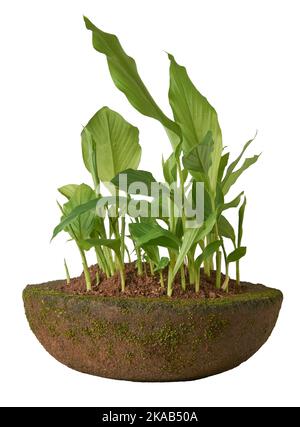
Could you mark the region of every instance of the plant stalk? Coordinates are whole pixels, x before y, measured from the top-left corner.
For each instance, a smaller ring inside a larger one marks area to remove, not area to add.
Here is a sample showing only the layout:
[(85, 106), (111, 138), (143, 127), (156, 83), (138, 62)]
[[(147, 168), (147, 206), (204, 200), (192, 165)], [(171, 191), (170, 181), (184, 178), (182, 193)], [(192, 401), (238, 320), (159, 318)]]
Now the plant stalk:
[(159, 271), (160, 281), (161, 288), (164, 288), (164, 283), (163, 274), (161, 270)]
[(124, 292), (125, 290), (125, 276), (124, 267), (122, 266), (120, 266), (120, 271), (121, 287), (121, 291)]
[(124, 264), (125, 248), (125, 226), (126, 228), (125, 216), (122, 216), (121, 219), (121, 255), (122, 261)]
[(92, 289), (91, 284), (90, 272), (89, 271), (85, 254), (83, 250), (78, 246), (80, 253), (81, 256), (84, 273), (86, 283), (86, 287), (87, 291), (90, 291)]
[(137, 263), (136, 261), (137, 267), (137, 272), (139, 276), (142, 276), (143, 272), (142, 264), (141, 251), (139, 247), (135, 245), (135, 247), (137, 258)]
[(98, 264), (100, 268), (101, 269), (102, 269), (107, 277), (109, 277), (111, 276), (109, 268), (107, 263), (106, 258), (102, 249), (100, 246), (96, 246), (95, 249)]
[(228, 264), (226, 264), (226, 276), (224, 282), (222, 286), (222, 289), (227, 292), (229, 291), (229, 273)]
[(66, 276), (66, 281), (68, 286), (70, 283), (70, 276), (68, 267), (66, 261), (66, 259), (64, 259), (64, 264)]
[(172, 290), (173, 292), (172, 283), (172, 273), (173, 269), (170, 264), (168, 270), (168, 275), (167, 292), (167, 296), (170, 297), (172, 296)]
[(238, 259), (236, 262), (236, 283), (239, 287), (240, 283), (240, 263)]
[(201, 272), (200, 267), (199, 265), (199, 270), (198, 268), (195, 272), (195, 292), (198, 293), (199, 293), (200, 289), (200, 282)]
[(131, 263), (131, 260), (130, 253), (127, 246), (125, 244), (125, 250), (128, 258), (128, 262)]
[(194, 284), (195, 282), (195, 271), (194, 258), (193, 254), (188, 253), (188, 266), (189, 280), (190, 284)]
[(184, 263), (181, 267), (180, 271), (181, 273), (181, 286), (184, 291), (186, 290), (186, 283), (185, 272), (185, 268)]
[(221, 251), (218, 251), (216, 255), (216, 288), (219, 289), (220, 289), (221, 285), (221, 267), (222, 255)]
[[(209, 258), (208, 257), (205, 261), (204, 259), (204, 271), (206, 276), (209, 277), (210, 277), (211, 273), (211, 263)], [(207, 245), (210, 243), (209, 235), (208, 237), (207, 235), (206, 241)]]
[(149, 259), (150, 272), (153, 277), (154, 274), (154, 269), (153, 262), (150, 260)]

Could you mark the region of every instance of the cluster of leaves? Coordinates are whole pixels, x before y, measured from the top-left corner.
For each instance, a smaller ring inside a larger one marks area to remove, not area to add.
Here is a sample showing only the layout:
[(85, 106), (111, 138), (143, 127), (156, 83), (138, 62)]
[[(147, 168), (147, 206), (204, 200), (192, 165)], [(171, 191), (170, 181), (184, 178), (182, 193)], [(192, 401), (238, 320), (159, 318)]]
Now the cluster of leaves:
[[(199, 182), (204, 182), (204, 222), (197, 228), (188, 228), (185, 216), (179, 217), (174, 216), (174, 198), (170, 195), (168, 216), (148, 217), (140, 216), (132, 218), (121, 208), (120, 197), (115, 207), (118, 213), (117, 217), (111, 217), (108, 212), (116, 202), (114, 197), (103, 196), (99, 190), (101, 182), (111, 182), (110, 190), (112, 194), (118, 193), (119, 174), (126, 174), (128, 182), (143, 182), (148, 188), (155, 179), (150, 172), (138, 169), (141, 156), (141, 148), (139, 144), (139, 131), (116, 112), (106, 107), (101, 108), (91, 119), (82, 131), (82, 154), (85, 165), (92, 177), (93, 188), (85, 184), (78, 185), (70, 184), (58, 189), (67, 198), (66, 203), (60, 207), (62, 214), (61, 223), (54, 229), (53, 238), (63, 229), (75, 241), (81, 254), (87, 289), (92, 289), (85, 252), (94, 249), (100, 269), (109, 277), (119, 271), (123, 291), (126, 281), (124, 266), (126, 257), (130, 260), (128, 242), (132, 240), (136, 257), (137, 274), (143, 274), (143, 262), (149, 263), (152, 274), (159, 274), (161, 286), (167, 285), (167, 294), (171, 296), (175, 275), (180, 272), (182, 288), (186, 289), (186, 276), (197, 292), (201, 285), (200, 271), (203, 265), (206, 276), (210, 276), (212, 270), (216, 269), (216, 288), (228, 289), (230, 263), (235, 263), (237, 284), (240, 280), (239, 261), (246, 253), (246, 247), (242, 245), (243, 220), (246, 203), (245, 195), (241, 193), (228, 202), (225, 197), (242, 173), (258, 160), (258, 154), (241, 161), (252, 140), (248, 141), (237, 158), (230, 163), (228, 151), (224, 153), (221, 131), (216, 111), (192, 83), (185, 68), (177, 63), (169, 53), (170, 67), (169, 101), (173, 112), (173, 120), (167, 117), (155, 102), (140, 77), (134, 59), (126, 54), (116, 36), (102, 31), (85, 18), (86, 27), (91, 31), (94, 49), (106, 56), (111, 76), (116, 87), (124, 93), (130, 103), (142, 114), (158, 120), (165, 129), (172, 145), (172, 152), (162, 165), (166, 184), (176, 183), (185, 198), (187, 190)], [(225, 210), (238, 207), (238, 225), (237, 234), (226, 217)], [(99, 202), (107, 214), (106, 218), (96, 214), (96, 207)], [(168, 267), (168, 281), (164, 283), (162, 271)], [(226, 277), (221, 283), (221, 267), (224, 262)], [(168, 257), (160, 256), (161, 247), (168, 249)], [(232, 249), (227, 251), (228, 241)]]

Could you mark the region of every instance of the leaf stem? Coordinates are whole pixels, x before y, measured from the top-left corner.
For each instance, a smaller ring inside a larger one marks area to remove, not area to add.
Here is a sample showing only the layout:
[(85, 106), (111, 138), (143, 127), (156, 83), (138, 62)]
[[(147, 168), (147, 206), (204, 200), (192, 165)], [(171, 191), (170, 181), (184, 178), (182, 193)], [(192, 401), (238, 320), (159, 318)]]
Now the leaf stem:
[(66, 261), (66, 259), (64, 259), (64, 264), (66, 276), (66, 281), (68, 286), (70, 283), (70, 276), (68, 267)]
[(142, 265), (141, 252), (140, 248), (136, 245), (135, 244), (135, 248), (137, 257), (137, 271), (139, 276), (141, 276), (143, 273)]
[(199, 270), (198, 268), (195, 272), (195, 292), (198, 293), (199, 293), (200, 289), (200, 282), (201, 272), (200, 267), (199, 265)]
[(168, 275), (167, 292), (167, 296), (170, 297), (172, 296), (172, 290), (173, 292), (172, 283), (172, 273), (173, 269), (170, 264), (168, 270)]
[(84, 251), (78, 245), (79, 251), (81, 256), (84, 273), (86, 283), (86, 287), (87, 291), (90, 291), (92, 289), (91, 286), (91, 281), (90, 274), (87, 263), (86, 257)]
[(121, 286), (121, 291), (124, 292), (125, 290), (125, 276), (124, 267), (122, 266), (120, 266), (120, 270)]
[(159, 271), (160, 281), (161, 288), (164, 288), (164, 283), (163, 274), (161, 270)]
[(126, 225), (125, 218), (124, 214), (121, 218), (121, 251), (121, 255), (122, 261), (124, 264), (125, 247), (125, 229)]
[(237, 260), (236, 263), (236, 283), (239, 287), (240, 283), (240, 260)]
[(221, 270), (222, 252), (220, 251), (218, 251), (216, 255), (216, 288), (219, 289), (220, 289), (221, 285)]
[(183, 263), (180, 269), (181, 275), (181, 286), (184, 291), (186, 290), (186, 284), (185, 271), (185, 267), (184, 263)]
[(154, 269), (153, 262), (150, 260), (149, 259), (150, 272), (153, 277), (154, 274)]
[(222, 286), (222, 289), (227, 292), (229, 291), (229, 267), (227, 262), (226, 265), (226, 276), (224, 282)]
[(188, 264), (189, 282), (190, 284), (194, 284), (195, 282), (195, 269), (194, 256), (194, 252), (196, 251), (191, 251), (191, 249), (188, 253), (187, 257), (188, 259)]

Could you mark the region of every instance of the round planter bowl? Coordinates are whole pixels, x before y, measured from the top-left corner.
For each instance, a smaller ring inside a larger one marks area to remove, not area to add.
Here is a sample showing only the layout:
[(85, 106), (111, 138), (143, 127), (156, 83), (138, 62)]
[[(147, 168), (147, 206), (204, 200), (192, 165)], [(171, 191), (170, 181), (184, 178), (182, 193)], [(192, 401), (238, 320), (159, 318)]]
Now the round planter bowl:
[(282, 293), (278, 290), (258, 285), (252, 285), (249, 292), (234, 296), (216, 299), (183, 299), (132, 297), (105, 297), (89, 295), (73, 295), (60, 291), (62, 280), (40, 285), (28, 285), (23, 292), (26, 315), (33, 332), (48, 352), (59, 361), (71, 368), (86, 373), (109, 378), (137, 381), (173, 381), (199, 379), (234, 368), (252, 356), (266, 341), (274, 328), (282, 302)]

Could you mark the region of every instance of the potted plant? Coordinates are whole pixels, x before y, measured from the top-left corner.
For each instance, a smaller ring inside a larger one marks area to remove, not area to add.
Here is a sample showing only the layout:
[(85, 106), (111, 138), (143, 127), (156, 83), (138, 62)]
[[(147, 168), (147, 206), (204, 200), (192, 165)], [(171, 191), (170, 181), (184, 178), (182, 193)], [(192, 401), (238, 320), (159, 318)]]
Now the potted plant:
[[(140, 77), (134, 59), (126, 54), (116, 36), (102, 31), (85, 18), (86, 27), (92, 32), (94, 48), (106, 56), (111, 76), (116, 86), (140, 113), (158, 120), (165, 129), (171, 144), (170, 156), (162, 161), (164, 182), (158, 182), (151, 172), (138, 169), (141, 156), (138, 129), (108, 107), (100, 108), (83, 129), (81, 137), (83, 162), (91, 175), (91, 184), (68, 184), (58, 189), (66, 201), (59, 205), (61, 220), (54, 230), (53, 238), (63, 230), (77, 246), (82, 260), (83, 274), (72, 280), (65, 260), (66, 279), (26, 287), (23, 293), (26, 315), (32, 330), (46, 350), (58, 360), (76, 370), (105, 377), (142, 381), (167, 381), (196, 379), (231, 369), (249, 358), (264, 344), (274, 327), (282, 302), (282, 293), (278, 290), (240, 281), (240, 262), (247, 252), (242, 240), (246, 198), (243, 192), (228, 200), (227, 195), (242, 173), (258, 160), (258, 155), (242, 159), (253, 139), (248, 141), (237, 158), (231, 162), (228, 151), (222, 146), (222, 135), (216, 111), (192, 83), (185, 69), (169, 53), (170, 67), (169, 101), (173, 112), (173, 120), (166, 116), (153, 99)], [(226, 216), (228, 209), (236, 211), (236, 231)], [(88, 267), (86, 251), (94, 251), (96, 264)], [(235, 269), (235, 279), (229, 278), (230, 267)]]

